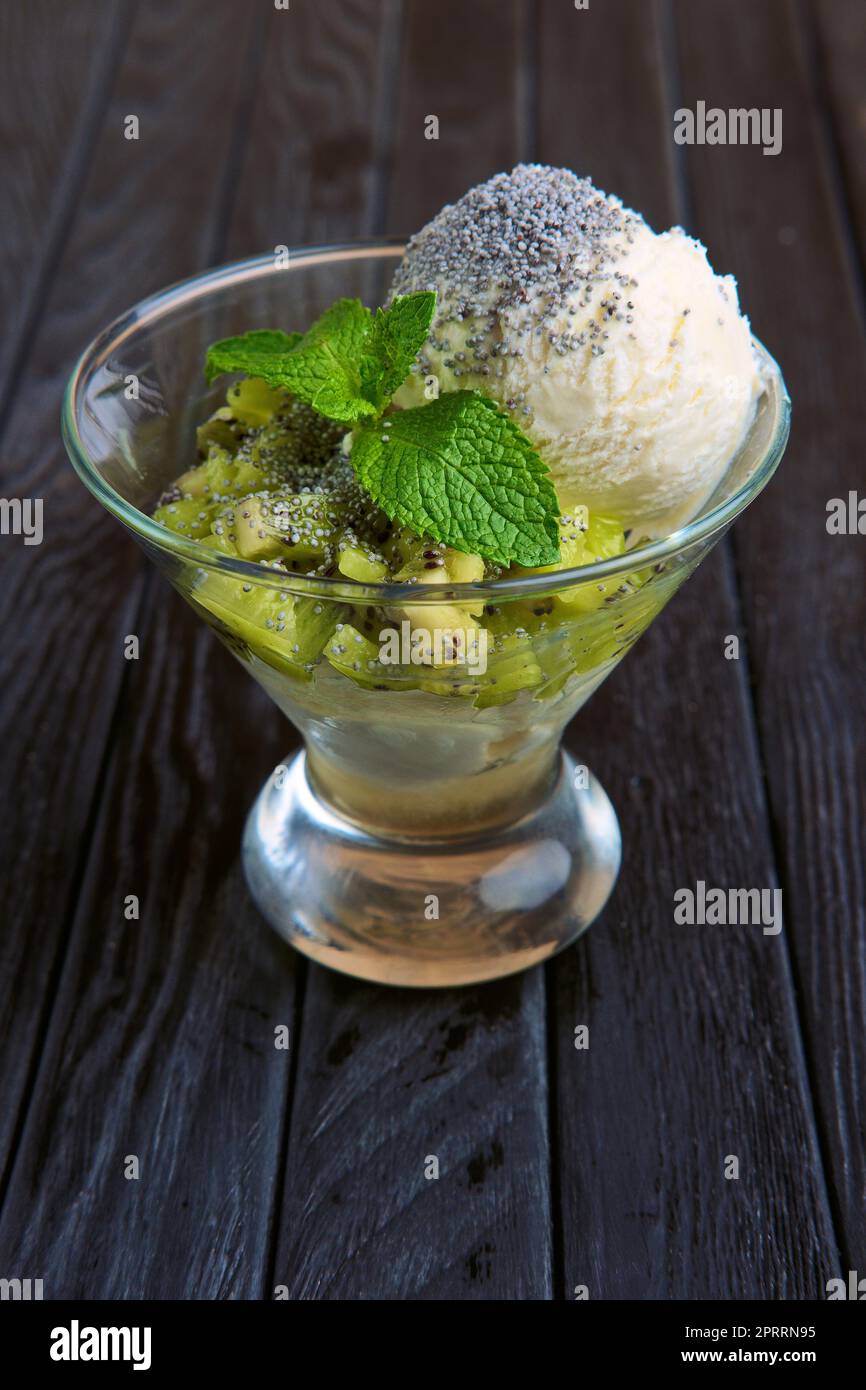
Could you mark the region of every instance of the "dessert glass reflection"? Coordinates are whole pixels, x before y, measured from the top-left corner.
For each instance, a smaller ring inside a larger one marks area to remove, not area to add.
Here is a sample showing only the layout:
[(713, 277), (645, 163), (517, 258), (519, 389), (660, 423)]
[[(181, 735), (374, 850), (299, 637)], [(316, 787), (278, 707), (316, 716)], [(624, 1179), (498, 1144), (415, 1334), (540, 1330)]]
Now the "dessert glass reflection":
[[(190, 461), (197, 427), (223, 401), (225, 384), (206, 385), (201, 369), (209, 343), (261, 324), (304, 326), (342, 296), (382, 304), (404, 248), (398, 241), (293, 251), (286, 266), (264, 256), (208, 272), (143, 301), (107, 328), (83, 354), (69, 382), (62, 415), (65, 445), (79, 476), (263, 687), (303, 737), (304, 750), (272, 770), (247, 820), (242, 853), (250, 890), (267, 920), (294, 946), (320, 963), (365, 979), (400, 985), (445, 986), (487, 980), (527, 968), (571, 943), (598, 915), (612, 890), (620, 863), (620, 831), (610, 800), (585, 763), (573, 761), (559, 746), (566, 725), (733, 521), (770, 480), (788, 439), (789, 403), (777, 365), (756, 342), (764, 390), (749, 435), (696, 517), (669, 534), (580, 568), (450, 584), (362, 583), (335, 577), (282, 574), (166, 530), (149, 513)], [(484, 614), (489, 627), (528, 635), (518, 648), (476, 649), (460, 666), (417, 664), (405, 639), (405, 609), (435, 611), (444, 601), (459, 613)], [(249, 622), (249, 593), (289, 621), (328, 628), (327, 660), (285, 660), (285, 647)], [(382, 662), (382, 614), (393, 618), (392, 655)]]

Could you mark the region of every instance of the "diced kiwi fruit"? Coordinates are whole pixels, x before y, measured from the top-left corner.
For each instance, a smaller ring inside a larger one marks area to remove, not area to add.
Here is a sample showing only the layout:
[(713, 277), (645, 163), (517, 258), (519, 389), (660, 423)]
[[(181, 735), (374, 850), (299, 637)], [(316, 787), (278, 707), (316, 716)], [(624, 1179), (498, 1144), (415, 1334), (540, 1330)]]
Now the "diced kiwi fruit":
[(177, 480), (176, 487), (184, 496), (195, 497), (216, 503), (229, 499), (246, 495), (262, 485), (262, 475), (260, 469), (248, 459), (237, 457), (228, 449), (216, 443), (210, 443), (205, 461), (181, 475)]
[(327, 493), (271, 494), (246, 497), (233, 507), (233, 529), (239, 552), (243, 558), (254, 559), (280, 558), (295, 571), (307, 571), (334, 553), (340, 536), (339, 518)]
[(354, 581), (368, 584), (380, 582), (388, 578), (389, 570), (386, 562), (366, 552), (360, 545), (341, 545), (338, 555), (338, 569), (341, 574)]
[(175, 486), (184, 497), (206, 497), (208, 490), (207, 466), (203, 463), (193, 468), (188, 470), (177, 479)]
[[(196, 442), (199, 453), (205, 458), (211, 446), (216, 445), (232, 454), (236, 452), (244, 432), (244, 428), (228, 407), (221, 407), (203, 424), (196, 428)], [(198, 470), (190, 470), (189, 474), (182, 475), (186, 478)], [(178, 479), (178, 486), (183, 486), (183, 479)]]
[(394, 664), (381, 660), (381, 647), (351, 623), (341, 623), (326, 645), (323, 653), (332, 666), (342, 674), (364, 688), (398, 690), (418, 689), (438, 696), (474, 696), (479, 688), (473, 679), (457, 680), (444, 674), (438, 677), (429, 674), (429, 668), (422, 665), (408, 667), (406, 663)]
[(484, 708), (509, 702), (521, 691), (539, 686), (544, 680), (544, 674), (538, 663), (531, 639), (527, 636), (511, 634), (496, 639), (495, 648), (488, 656), (486, 673), (479, 680), (480, 687), (473, 701), (477, 708)]
[(177, 499), (157, 508), (153, 515), (155, 520), (181, 535), (194, 539), (201, 539), (210, 533), (214, 509), (199, 497), (192, 496)]
[(534, 568), (528, 568), (514, 565), (509, 573), (519, 576), (529, 576), (544, 573), (554, 573), (561, 570), (571, 568), (587, 562), (587, 535), (588, 523), (587, 518), (565, 516), (560, 519), (559, 559), (547, 565)]
[[(618, 656), (645, 624), (630, 610), (627, 632), (612, 603), (606, 612), (601, 607), (624, 584), (639, 589), (646, 575), (570, 584), (565, 590), (485, 607), (480, 599), (457, 602), (446, 591), (485, 579), (484, 561), (381, 519), (365, 517), (361, 536), (346, 504), (312, 486), (326, 488), (344, 429), (259, 378), (246, 378), (229, 388), (225, 403), (196, 433), (203, 461), (178, 477), (173, 498), (154, 512), (164, 525), (221, 553), (260, 562), (267, 568), (303, 574), (313, 569), (363, 584), (387, 582), (443, 587), (442, 603), (401, 602), (390, 606), (320, 602), (218, 573), (202, 571), (191, 595), (242, 655), (251, 651), (276, 668), (307, 679), (313, 663), (324, 656), (332, 667), (365, 688), (418, 689), (441, 696), (471, 697), (479, 710), (508, 702), (524, 690), (543, 700), (557, 695), (575, 672), (588, 672)], [(561, 572), (624, 553), (626, 539), (618, 522), (577, 508), (562, 518), (558, 562), (533, 571), (512, 567), (507, 577)], [(395, 668), (380, 659), (379, 632), (406, 623), (424, 659)], [(478, 673), (479, 640), (488, 642), (486, 670)], [(648, 610), (660, 606), (655, 593), (648, 595)]]
[(227, 555), (237, 557), (238, 553), (237, 548), (224, 530), (217, 533), (213, 532), (207, 536), (202, 538), (202, 544), (219, 552)]
[[(355, 630), (370, 643), (377, 657), (381, 649), (380, 634), (384, 631), (392, 633), (396, 654), (393, 660), (381, 662), (387, 671), (400, 664), (400, 679), (394, 678), (394, 688), (406, 689), (417, 688), (439, 696), (470, 695), (475, 693), (479, 676), (463, 665), (468, 655), (470, 662), (477, 660), (478, 648), (470, 646), (469, 651), (454, 653), (448, 643), (450, 628), (439, 630), (419, 625), (405, 633), (402, 626), (407, 619), (396, 620), (392, 611), (376, 605), (353, 605), (351, 622)], [(436, 644), (437, 634), (443, 649), (441, 653), (428, 649), (431, 643)], [(481, 630), (476, 628), (470, 636), (484, 641)], [(406, 676), (408, 667), (417, 672), (417, 678)]]
[(449, 667), (436, 670), (417, 682), (419, 689), (442, 698), (458, 698), (475, 699), (486, 677), (477, 674), (465, 673), (461, 670)]
[[(590, 513), (587, 527), (583, 533), (583, 545), (578, 558), (561, 563), (557, 568), (568, 568), (576, 565), (587, 564), (621, 555), (625, 550), (625, 537), (621, 524), (613, 519)], [(607, 581), (591, 582), (557, 591), (553, 596), (555, 604), (569, 611), (591, 611), (601, 606), (608, 594), (614, 591), (620, 581), (615, 578)]]
[(287, 592), (257, 584), (249, 585), (225, 575), (208, 572), (191, 593), (194, 601), (214, 616), (234, 635), (242, 639), (254, 654), (271, 666), (304, 677), (309, 674), (307, 668), (317, 660), (337, 624), (348, 611), (346, 607), (329, 601), (293, 596)]
[(200, 495), (208, 493), (215, 499), (230, 499), (289, 484), (301, 466), (308, 470), (326, 466), (340, 443), (344, 428), (324, 418), (302, 402), (256, 378), (248, 378), (229, 388), (226, 405), (218, 409), (197, 432), (198, 449), (205, 457), (204, 471), (190, 470), (177, 481), (181, 490)]
[(245, 447), (233, 455), (216, 445), (211, 445), (205, 466), (207, 492), (216, 500), (227, 500), (244, 497), (269, 486), (272, 480), (261, 466), (256, 450)]
[(289, 406), (289, 397), (284, 391), (271, 387), (260, 378), (246, 378), (229, 388), (226, 398), (228, 404), (217, 409), (205, 423), (197, 428), (196, 437), (199, 452), (205, 457), (211, 445), (215, 444), (232, 454), (236, 452), (242, 439), (250, 430), (259, 428)]
[(436, 542), (416, 537), (404, 530), (395, 537), (395, 545), (403, 557), (403, 563), (395, 575), (395, 582), (441, 583), (450, 585), (477, 582), (484, 578), (484, 561), (479, 555), (467, 554)]
[(534, 698), (542, 701), (552, 699), (563, 690), (576, 669), (572, 646), (569, 624), (560, 624), (547, 631), (541, 632), (533, 639), (533, 649), (535, 658), (543, 674), (543, 681), (535, 691)]
[(419, 554), (419, 546), (421, 546), (421, 539), (415, 533), (404, 527), (395, 527), (391, 537), (390, 547), (392, 566), (395, 570), (399, 569)]
[(388, 665), (380, 661), (380, 647), (349, 622), (341, 622), (324, 646), (324, 656), (336, 670), (359, 685), (369, 688), (406, 689), (413, 683), (396, 675)]
[(617, 599), (604, 614), (599, 613), (597, 620), (575, 625), (571, 637), (575, 668), (582, 672), (593, 670), (605, 663), (622, 656), (642, 634), (671, 596), (672, 586), (663, 582), (649, 582), (657, 577), (651, 571), (632, 572), (617, 581), (622, 600)]
[(238, 502), (227, 515), (239, 554), (243, 559), (258, 560), (276, 557), (280, 553), (282, 545), (282, 535), (275, 531), (270, 499), (263, 497), (250, 496)]
[(380, 632), (390, 625), (390, 621), (384, 609), (375, 605), (364, 605), (356, 604), (351, 606), (350, 614), (348, 621), (359, 632), (371, 641), (378, 643)]
[[(563, 517), (559, 561), (535, 570), (514, 566), (509, 573), (520, 577), (548, 573), (553, 575), (560, 571), (585, 565), (623, 553), (625, 549), (625, 535), (619, 522), (596, 514), (578, 514)], [(507, 605), (505, 610), (512, 626), (522, 625), (533, 631), (536, 620), (543, 622), (548, 618), (555, 623), (580, 612), (590, 612), (601, 606), (607, 596), (618, 586), (618, 579), (603, 582), (591, 581)]]
[[(398, 622), (407, 620), (413, 630), (420, 629), (430, 633), (430, 664), (435, 667), (464, 664), (478, 629), (477, 618), (483, 608), (483, 600), (474, 600), (464, 604), (402, 604), (389, 609), (390, 616)], [(442, 585), (446, 586), (476, 582), (484, 577), (484, 562), (480, 556), (465, 554), (440, 544), (404, 535), (396, 542), (404, 558), (404, 563), (394, 576), (394, 582)], [(434, 637), (438, 632), (444, 640), (437, 644)]]
[(288, 393), (281, 389), (273, 387), (260, 378), (246, 377), (229, 388), (227, 395), (227, 407), (235, 419), (248, 428), (254, 428), (265, 424), (288, 407), (290, 400)]

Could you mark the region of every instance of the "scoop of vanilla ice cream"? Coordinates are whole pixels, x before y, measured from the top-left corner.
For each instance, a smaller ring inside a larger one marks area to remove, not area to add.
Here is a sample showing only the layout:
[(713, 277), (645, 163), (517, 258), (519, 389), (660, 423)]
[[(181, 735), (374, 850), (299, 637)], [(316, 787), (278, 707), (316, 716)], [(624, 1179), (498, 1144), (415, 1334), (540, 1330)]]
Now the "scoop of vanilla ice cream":
[(678, 228), (656, 235), (640, 216), (569, 171), (525, 164), (487, 181), (444, 209), (410, 241), (391, 288), (391, 296), (435, 288), (437, 307), (431, 334), (414, 372), (394, 398), (398, 407), (409, 408), (434, 390), (479, 389), (508, 409), (548, 466), (564, 509), (580, 504), (618, 519), (641, 536), (665, 535), (692, 517), (711, 494), (751, 426), (763, 387), (747, 319), (740, 313), (735, 280), (714, 275), (702, 245)]

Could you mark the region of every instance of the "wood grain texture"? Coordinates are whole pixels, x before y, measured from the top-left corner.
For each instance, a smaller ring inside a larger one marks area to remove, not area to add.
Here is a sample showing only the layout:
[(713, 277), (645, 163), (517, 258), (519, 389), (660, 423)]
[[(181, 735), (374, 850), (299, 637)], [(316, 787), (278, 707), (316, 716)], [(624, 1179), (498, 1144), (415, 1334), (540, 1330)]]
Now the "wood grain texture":
[[(326, 1299), (544, 1298), (550, 1295), (550, 1229), (542, 982), (538, 973), (492, 988), (449, 993), (392, 991), (341, 981), (319, 968), (309, 969), (273, 1283), (286, 1285), (291, 1297)], [(377, 168), (383, 160), (377, 140), (394, 149), (394, 169), (386, 214), (388, 226), (415, 226), (468, 182), (514, 160), (516, 122), (509, 124), (517, 90), (518, 6), (473, 5), (470, 33), (496, 32), (499, 41), (472, 87), (456, 81), (448, 58), (466, 29), (467, 9), (451, 1), (437, 7), (433, 33), (426, 6), (408, 6), (400, 61), (402, 102), (386, 124), (362, 142)], [(319, 130), (320, 124), (303, 87), (269, 80), (266, 124), (278, 129)], [(424, 200), (416, 173), (405, 173), (426, 156), (420, 109), (448, 112), (447, 149), (464, 150), (455, 185), (450, 160), (435, 156), (424, 168)], [(340, 104), (348, 130), (357, 131), (371, 106), (366, 82), (347, 85)], [(358, 231), (368, 226), (376, 185), (363, 180), (354, 185), (366, 200), (356, 213)], [(394, 53), (394, 35), (370, 36), (370, 64), (381, 51)], [(476, 110), (495, 103), (505, 121), (476, 124)], [(430, 1154), (440, 1160), (440, 1180), (426, 1180), (423, 1165)], [(244, 176), (251, 188), (262, 181), (261, 164), (253, 162)], [(339, 190), (346, 166), (341, 152), (332, 176)], [(302, 166), (317, 162), (325, 179), (324, 155), (304, 155)], [(384, 29), (397, 22), (391, 6), (381, 10)], [(249, 149), (254, 162), (268, 156), (254, 141)], [(390, 91), (398, 84), (390, 71), (381, 80)], [(336, 234), (352, 235), (351, 224), (342, 224)]]
[[(863, 1103), (866, 1074), (866, 882), (864, 876), (866, 745), (863, 738), (866, 557), (863, 536), (827, 534), (827, 500), (863, 487), (863, 440), (866, 433), (866, 346), (850, 259), (846, 253), (845, 217), (831, 173), (809, 53), (798, 8), (777, 1), (748, 10), (734, 36), (711, 4), (683, 5), (677, 15), (686, 102), (711, 89), (718, 104), (759, 104), (784, 111), (783, 153), (766, 159), (756, 149), (736, 147), (687, 152), (698, 233), (711, 229), (714, 253), (723, 264), (735, 265), (756, 331), (780, 357), (794, 404), (793, 437), (776, 484), (734, 530), (772, 818), (786, 903), (786, 928), (806, 1030), (811, 1074), (847, 1269), (866, 1264), (866, 1126)], [(759, 55), (775, 53), (771, 67)]]
[[(145, 664), (131, 670), (123, 657), (123, 635), (137, 630), (144, 564), (137, 550), (83, 489), (62, 454), (56, 412), (64, 379), (88, 337), (138, 296), (191, 271), (213, 248), (221, 191), (211, 163), (202, 159), (201, 130), (207, 128), (212, 161), (228, 150), (241, 81), (237, 46), (247, 31), (243, 7), (225, 6), (216, 19), (207, 0), (188, 0), (180, 27), (176, 4), (148, 4), (139, 14), (105, 119), (81, 205), (4, 442), (10, 494), (44, 498), (45, 538), (41, 547), (25, 547), (15, 538), (4, 539), (0, 607), (7, 675), (0, 696), (1, 772), (4, 785), (15, 788), (15, 813), (2, 824), (2, 895), (8, 911), (30, 930), (3, 936), (1, 1022), (5, 1102), (0, 1115), (0, 1156), (7, 1163), (47, 1023), (89, 846), (92, 817), (123, 674), (134, 684)], [(52, 1166), (49, 1140), (61, 1079), (56, 1070), (39, 1073), (37, 1111), (32, 1115), (0, 1235), (4, 1251), (17, 1248), (30, 1216), (21, 1194), (37, 1182), (60, 1200), (68, 1193), (70, 1173)], [(80, 1143), (105, 1124), (106, 1093), (92, 1082), (90, 1055), (69, 1101), (82, 1128)], [(72, 931), (72, 955), (85, 952), (81, 932), (102, 944), (108, 924), (117, 924), (119, 905), (109, 892), (93, 919), (79, 916)], [(51, 1246), (52, 1230), (34, 1224), (29, 1239), (41, 1239), (42, 1257), (78, 1287), (83, 1274), (71, 1248)], [(63, 1034), (77, 1006), (67, 976), (51, 1020), (52, 1036)], [(96, 1071), (111, 1070), (115, 1062), (99, 1050), (100, 1018), (84, 1016), (80, 1023), (99, 1056)], [(123, 116), (139, 114), (140, 141), (123, 140)], [(143, 1003), (133, 990), (126, 1002), (128, 1027)], [(170, 198), (166, 169), (172, 170), (183, 199)], [(141, 789), (131, 773), (127, 792), (133, 805)], [(73, 1184), (86, 1183), (94, 1174), (82, 1169)]]
[[(274, 1045), (277, 1026), (295, 1031), (292, 953), (259, 920), (240, 874), (237, 851), (246, 811), (264, 774), (280, 760), (284, 733), (266, 698), (182, 604), (161, 585), (156, 609), (142, 625), (142, 654), (130, 678), (64, 968), (0, 1230), (3, 1268), (39, 1268), (47, 1298), (217, 1299), (258, 1297), (267, 1254), (292, 1054)], [(123, 907), (128, 894), (139, 896), (139, 918), (127, 921)], [(126, 1176), (130, 1155), (140, 1163), (136, 1180)]]
[(0, 9), (0, 148), (3, 152), (3, 217), (0, 223), (0, 303), (3, 307), (3, 331), (0, 335), (0, 405), (5, 406), (17, 367), (25, 357), (47, 284), (53, 277), (105, 103), (110, 83), (134, 8), (131, 4), (117, 5), (108, 12), (100, 0), (83, 0), (74, 6), (52, 4), (50, 0), (9, 0)]
[[(447, 202), (453, 202), (474, 185), (511, 166), (528, 151), (523, 147), (532, 85), (525, 71), (533, 56), (527, 50), (529, 6), (509, 0), (479, 0), (468, 6), (413, 4), (406, 5), (404, 55), (397, 84), (398, 101), (392, 117), (393, 169), (384, 230), (406, 236), (420, 229)], [(438, 120), (438, 139), (426, 139), (425, 122), (430, 115)]]
[(381, 95), (394, 75), (387, 76), (401, 7), (388, 0), (344, 0), (322, 6), (317, 0), (296, 0), (288, 11), (268, 12), (265, 18), (265, 59), (256, 94), (247, 156), (242, 169), (231, 225), (230, 252), (235, 257), (262, 252), (279, 245), (333, 243), (372, 235), (381, 174), (378, 156), (383, 107)]
[[(739, 630), (731, 567), (723, 548), (708, 561), (568, 731), (569, 745), (601, 776), (620, 812), (625, 850), (623, 873), (608, 910), (578, 946), (550, 966), (554, 1012), (562, 1274), (565, 1296), (585, 1284), (591, 1298), (819, 1298), (834, 1267), (833, 1241), (784, 944), (752, 927), (684, 927), (673, 924), (674, 891), (702, 879), (710, 885), (773, 887), (776, 879), (743, 666), (723, 657), (724, 637)], [(663, 85), (665, 36), (660, 7), (623, 1), (573, 14), (551, 3), (543, 11), (540, 68), (540, 155), (550, 163), (575, 163), (595, 177), (595, 151), (611, 187), (627, 202), (652, 210), (657, 225), (669, 225), (682, 214), (673, 197), (672, 119)], [(615, 55), (618, 141), (593, 114), (610, 104), (609, 77), (598, 55)], [(589, 1025), (589, 1051), (574, 1050), (574, 1027)], [(726, 1156), (739, 1157), (740, 1179), (725, 1180)]]
[(832, 165), (838, 163), (844, 212), (850, 212), (859, 246), (860, 277), (866, 264), (866, 79), (866, 7), (858, 0), (812, 0), (811, 5), (803, 5), (798, 16), (802, 26), (802, 35), (819, 102), (827, 102), (829, 121), (825, 135), (829, 146), (824, 153)]
[[(307, 988), (301, 1034), (297, 1094), (292, 1116), (285, 1197), (274, 1278), (296, 1299), (536, 1299), (549, 1297), (549, 1194), (546, 1150), (546, 1087), (543, 979), (539, 971), (493, 985), (461, 991), (398, 992), (362, 985), (315, 968)], [(430, 1177), (429, 1159), (438, 1160), (438, 1178)]]

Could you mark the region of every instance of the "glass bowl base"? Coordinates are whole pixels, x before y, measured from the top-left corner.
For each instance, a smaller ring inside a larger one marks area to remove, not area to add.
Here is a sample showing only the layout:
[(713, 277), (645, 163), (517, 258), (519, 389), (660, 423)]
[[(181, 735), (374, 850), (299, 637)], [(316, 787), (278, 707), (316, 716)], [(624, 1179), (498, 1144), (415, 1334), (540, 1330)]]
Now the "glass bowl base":
[(479, 834), (432, 839), (379, 837), (338, 814), (319, 798), (308, 776), (303, 752), (270, 776), (249, 813), (243, 840), (243, 862), (248, 885), (264, 917), (290, 944), (319, 963), (358, 978), (398, 986), (449, 987), (491, 980), (527, 969), (571, 944), (601, 912), (617, 878), (621, 854), (619, 825), (612, 804), (598, 781), (563, 753), (549, 796), (540, 805), (513, 822)]

